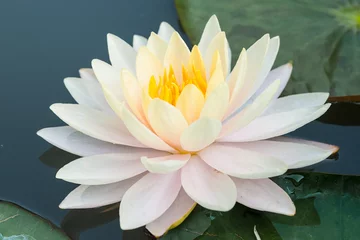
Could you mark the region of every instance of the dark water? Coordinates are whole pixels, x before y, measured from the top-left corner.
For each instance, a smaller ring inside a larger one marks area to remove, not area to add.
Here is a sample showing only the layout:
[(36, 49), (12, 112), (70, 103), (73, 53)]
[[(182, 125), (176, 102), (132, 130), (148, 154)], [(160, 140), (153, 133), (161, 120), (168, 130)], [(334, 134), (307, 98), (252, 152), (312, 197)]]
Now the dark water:
[[(105, 0), (60, 0), (1, 0), (0, 5), (0, 176), (0, 199), (14, 202), (48, 219), (65, 230), (74, 239), (111, 239), (121, 239), (122, 233), (119, 227), (116, 206), (112, 210), (103, 212), (104, 209), (77, 211), (68, 211), (59, 209), (57, 204), (76, 186), (54, 178), (57, 168), (75, 157), (54, 148), (37, 136), (36, 131), (45, 127), (62, 125), (61, 121), (48, 109), (51, 104), (57, 102), (74, 102), (63, 85), (63, 78), (78, 75), (77, 69), (90, 66), (90, 61), (94, 58), (108, 60), (106, 45), (106, 33), (111, 32), (131, 43), (133, 34), (148, 36), (151, 30), (156, 32), (161, 21), (167, 21), (179, 30), (178, 20), (173, 1), (169, 0)], [(334, 106), (330, 113), (319, 121), (310, 124), (297, 131), (293, 135), (340, 146), (339, 161), (327, 161), (315, 167), (316, 171), (333, 173), (360, 174), (359, 153), (360, 105), (352, 104), (342, 104)], [(142, 230), (124, 234), (123, 239), (140, 239), (143, 234)]]

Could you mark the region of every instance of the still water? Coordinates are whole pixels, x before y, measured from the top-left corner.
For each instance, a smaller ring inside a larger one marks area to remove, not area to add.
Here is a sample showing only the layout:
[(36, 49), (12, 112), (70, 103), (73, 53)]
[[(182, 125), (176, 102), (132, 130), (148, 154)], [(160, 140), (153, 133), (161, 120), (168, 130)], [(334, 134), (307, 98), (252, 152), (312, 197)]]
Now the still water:
[[(58, 208), (58, 204), (76, 186), (54, 178), (57, 169), (75, 157), (52, 147), (36, 135), (36, 131), (45, 127), (62, 125), (63, 123), (49, 110), (49, 106), (54, 102), (70, 103), (74, 102), (64, 86), (63, 79), (70, 76), (78, 76), (77, 69), (90, 66), (91, 60), (95, 58), (107, 60), (106, 33), (113, 33), (131, 43), (133, 34), (148, 36), (151, 30), (156, 32), (161, 21), (167, 21), (180, 31), (177, 14), (173, 1), (169, 0), (108, 0), (104, 1), (96, 0), (59, 1), (39, 0), (3, 0), (0, 4), (0, 167), (0, 199), (16, 203), (48, 219), (58, 226), (74, 239), (94, 240), (99, 239), (129, 239), (139, 239), (144, 235), (141, 230), (123, 234), (119, 228), (117, 209), (100, 214), (102, 210), (66, 211)], [(316, 171), (333, 173), (360, 174), (360, 165), (357, 160), (358, 156), (357, 151), (359, 147), (358, 135), (360, 128), (359, 104), (342, 104), (336, 106), (323, 118), (300, 129), (292, 135), (333, 144), (340, 146), (339, 160), (329, 160), (315, 167)]]

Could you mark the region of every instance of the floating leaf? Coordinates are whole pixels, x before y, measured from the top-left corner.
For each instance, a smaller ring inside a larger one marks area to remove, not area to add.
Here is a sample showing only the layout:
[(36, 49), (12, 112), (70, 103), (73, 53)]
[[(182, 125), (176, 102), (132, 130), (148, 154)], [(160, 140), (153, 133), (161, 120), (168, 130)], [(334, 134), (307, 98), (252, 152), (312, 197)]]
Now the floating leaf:
[(14, 204), (8, 202), (0, 201), (0, 240), (71, 240), (68, 236), (48, 221)]
[[(360, 89), (360, 6), (354, 0), (352, 6), (349, 1), (335, 0), (320, 0), (316, 1), (304, 0), (240, 0), (236, 1), (230, 0), (219, 1), (215, 0), (175, 0), (181, 23), (193, 44), (198, 43), (204, 26), (206, 22), (212, 14), (216, 14), (223, 29), (227, 34), (233, 53), (233, 62), (234, 64), (242, 48), (248, 47), (265, 33), (269, 33), (273, 36), (279, 35), (281, 39), (281, 48), (275, 65), (283, 64), (289, 61), (293, 61), (294, 69), (291, 79), (284, 92), (285, 95), (306, 92), (314, 92), (319, 91), (330, 92), (330, 96), (337, 96), (360, 95)], [(346, 101), (359, 98), (355, 96), (351, 98), (337, 98), (338, 101)]]

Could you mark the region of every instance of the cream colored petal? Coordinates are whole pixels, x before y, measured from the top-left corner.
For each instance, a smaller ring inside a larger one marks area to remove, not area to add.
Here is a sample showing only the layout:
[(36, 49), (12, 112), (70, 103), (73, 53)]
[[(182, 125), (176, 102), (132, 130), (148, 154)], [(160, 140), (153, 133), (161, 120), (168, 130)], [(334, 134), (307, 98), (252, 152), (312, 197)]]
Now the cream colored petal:
[(125, 126), (120, 119), (116, 116), (107, 114), (97, 110), (89, 108), (85, 106), (76, 104), (53, 104), (50, 108), (59, 118), (75, 129), (89, 136), (106, 142), (137, 147), (146, 147), (135, 139), (127, 130)]
[(121, 117), (125, 125), (131, 134), (140, 142), (146, 146), (150, 147), (151, 148), (169, 152), (176, 153), (177, 151), (171, 147), (155, 134), (144, 125), (123, 105), (121, 107), (121, 112), (120, 110)]
[(200, 205), (208, 209), (218, 211), (227, 211), (231, 210), (234, 206), (236, 202), (236, 187), (234, 183), (229, 176), (216, 170), (207, 165), (198, 155), (193, 155), (186, 166), (181, 169), (181, 179), (182, 185), (187, 194), (196, 202)]
[(128, 70), (124, 69), (121, 73), (121, 80), (123, 92), (128, 105), (132, 111), (135, 115), (143, 124), (148, 125), (147, 122), (145, 115), (143, 111), (142, 102), (142, 90), (138, 82), (138, 81)]
[(213, 57), (213, 66), (211, 72), (211, 76), (208, 82), (208, 84), (206, 92), (206, 97), (208, 97), (215, 88), (221, 83), (225, 80), (223, 72), (222, 64), (221, 64), (219, 52), (215, 52), (214, 56)]
[(193, 67), (190, 65), (193, 65), (196, 70), (199, 70), (203, 79), (206, 80), (206, 71), (202, 55), (198, 47), (198, 46), (195, 45), (192, 49), (191, 54), (190, 52), (190, 57), (189, 62), (190, 66), (188, 67)]
[(186, 44), (181, 37), (177, 32), (174, 32), (171, 37), (164, 59), (164, 66), (168, 68), (172, 65), (178, 83), (182, 83), (182, 66), (186, 66), (189, 62), (190, 52)]
[(88, 68), (81, 68), (83, 69), (79, 69), (79, 73), (81, 78), (84, 79), (90, 80), (95, 82), (99, 82), (98, 81), (93, 70), (94, 69)]
[(249, 105), (244, 109), (238, 113), (236, 115), (232, 116), (223, 123), (223, 127), (220, 136), (220, 138), (228, 135), (234, 132), (247, 125), (257, 117), (260, 116), (270, 103), (271, 100), (280, 85), (280, 80), (274, 82), (261, 94), (254, 100), (254, 102)]
[(119, 70), (123, 68), (127, 69), (133, 73), (135, 73), (135, 67), (136, 51), (130, 45), (120, 38), (112, 34), (108, 34), (107, 37), (109, 56), (112, 66), (113, 66)]
[(115, 99), (120, 102), (125, 100), (124, 99), (123, 92), (121, 88), (120, 75), (120, 71), (108, 64), (100, 60), (96, 59), (95, 58), (92, 62), (92, 67), (95, 73), (97, 78), (102, 86), (102, 87), (107, 89), (109, 94), (107, 95), (110, 95)]
[(228, 75), (229, 65), (229, 59), (228, 57), (229, 53), (229, 49), (228, 44), (226, 37), (225, 32), (219, 32), (213, 39), (210, 43), (206, 51), (204, 60), (206, 69), (207, 70), (207, 74), (208, 78), (210, 75), (210, 71), (212, 62), (212, 58), (214, 54), (218, 51), (219, 52), (222, 68), (223, 78), (224, 78)]
[(213, 39), (217, 34), (221, 32), (221, 30), (218, 19), (217, 19), (216, 15), (212, 15), (208, 21), (205, 27), (198, 45), (199, 47), (199, 49), (204, 56), (205, 54), (207, 49)]
[(277, 158), (239, 147), (241, 146), (215, 143), (199, 152), (198, 154), (208, 165), (217, 170), (228, 175), (240, 178), (249, 179), (257, 179), (278, 176), (286, 172), (288, 168), (286, 164)]
[(221, 121), (205, 117), (199, 119), (191, 124), (189, 127), (184, 130), (181, 136), (180, 140), (182, 148), (188, 151), (195, 152), (200, 150), (206, 147), (215, 141), (221, 130)]
[(135, 51), (138, 51), (140, 47), (145, 46), (146, 46), (148, 40), (144, 37), (139, 35), (134, 35), (133, 38), (133, 49), (134, 47)]
[(160, 99), (156, 98), (151, 101), (148, 108), (148, 118), (152, 128), (160, 138), (170, 145), (177, 149), (181, 149), (180, 141), (180, 137), (182, 133), (188, 126), (186, 119), (182, 115), (181, 111), (172, 105)]
[(167, 231), (176, 227), (182, 223), (189, 215), (195, 207), (196, 203), (189, 197), (183, 189), (181, 189), (176, 199), (167, 211), (156, 220), (146, 225), (146, 227), (154, 236), (159, 237), (166, 233)]
[(165, 42), (169, 42), (172, 35), (175, 31), (175, 30), (169, 23), (165, 22), (161, 22), (160, 26), (159, 27), (158, 34)]
[(136, 60), (136, 75), (141, 87), (147, 86), (150, 80), (151, 76), (154, 76), (157, 81), (158, 77), (163, 75), (163, 66), (161, 62), (149, 49), (145, 47), (141, 47), (138, 51), (138, 54)]
[(194, 85), (192, 84), (187, 84), (181, 93), (176, 103), (176, 107), (180, 110), (187, 121), (190, 124), (199, 118), (200, 112), (204, 105), (204, 96), (202, 92)]
[(149, 123), (148, 114), (148, 109), (149, 105), (152, 100), (152, 99), (149, 94), (147, 90), (147, 88), (143, 88), (142, 93), (142, 105), (143, 111), (145, 116)]
[(167, 51), (168, 44), (156, 34), (157, 33), (152, 32), (148, 40), (147, 45), (146, 45), (149, 50), (163, 63), (165, 55), (166, 49)]
[(149, 172), (156, 173), (165, 174), (176, 171), (183, 167), (187, 163), (191, 156), (191, 154), (172, 154), (167, 156), (150, 158), (145, 156), (141, 158), (141, 161), (144, 166)]
[(120, 205), (120, 223), (121, 229), (125, 230), (134, 229), (143, 226), (152, 222), (164, 214), (173, 203), (179, 194), (181, 187), (181, 181), (179, 171), (166, 174), (156, 174), (150, 173), (146, 175), (131, 187), (125, 194)]
[(218, 85), (207, 98), (205, 102), (204, 106), (201, 112), (200, 117), (207, 117), (219, 120), (220, 121), (222, 120), (225, 113), (227, 109), (229, 101), (229, 90), (228, 86), (226, 82), (223, 82)]

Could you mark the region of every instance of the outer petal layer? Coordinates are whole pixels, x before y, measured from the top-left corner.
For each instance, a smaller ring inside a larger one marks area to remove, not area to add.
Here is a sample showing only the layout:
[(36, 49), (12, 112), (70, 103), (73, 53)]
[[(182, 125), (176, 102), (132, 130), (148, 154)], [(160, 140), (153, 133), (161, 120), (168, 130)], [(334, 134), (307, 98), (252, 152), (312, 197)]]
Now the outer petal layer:
[(229, 176), (215, 170), (202, 161), (197, 155), (191, 157), (190, 161), (188, 163), (181, 171), (181, 177), (182, 185), (187, 194), (196, 202), (202, 206), (209, 209), (219, 211), (228, 211), (233, 208), (236, 202), (236, 189), (235, 185)]
[(173, 173), (165, 174), (157, 174), (149, 173), (132, 186), (125, 194), (120, 205), (120, 224), (122, 229), (125, 230), (134, 229), (145, 225), (153, 221), (163, 215), (166, 211), (174, 202), (181, 188), (180, 175), (178, 171)]

